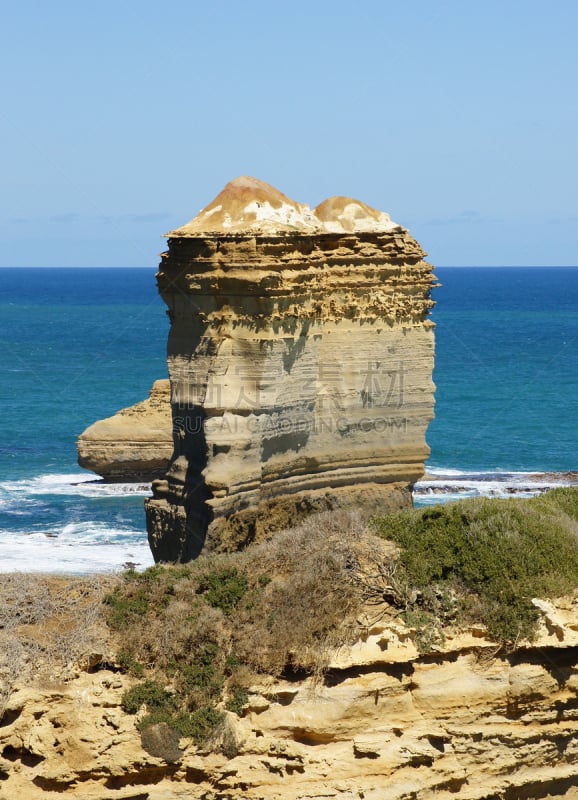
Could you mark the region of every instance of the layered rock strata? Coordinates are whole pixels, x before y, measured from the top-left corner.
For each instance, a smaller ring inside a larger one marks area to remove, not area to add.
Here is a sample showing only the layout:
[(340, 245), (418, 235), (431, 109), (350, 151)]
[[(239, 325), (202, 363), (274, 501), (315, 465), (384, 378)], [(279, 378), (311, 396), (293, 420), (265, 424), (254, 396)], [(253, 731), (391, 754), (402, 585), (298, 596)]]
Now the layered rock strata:
[(253, 687), (240, 718), (228, 712), (220, 743), (200, 751), (189, 740), (181, 739), (182, 754), (174, 764), (144, 752), (134, 718), (123, 713), (120, 700), (131, 679), (106, 669), (80, 675), (64, 683), (42, 681), (41, 688), (25, 685), (12, 695), (0, 721), (0, 800), (57, 800), (171, 800), (195, 798), (206, 800), (310, 800), (321, 798), (348, 800), (540, 800), (578, 797), (578, 605), (575, 597), (551, 603), (539, 602), (544, 616), (538, 640), (508, 656), (484, 637), (482, 629), (451, 635), (436, 652), (420, 656), (414, 645), (415, 632), (395, 620), (368, 624), (366, 636), (351, 648), (334, 654), (333, 663), (323, 682), (315, 684), (311, 678), (266, 681)]
[(152, 481), (165, 473), (173, 451), (172, 420), (170, 406), (170, 386), (168, 380), (158, 380), (153, 385), (148, 399), (120, 411), (111, 417), (94, 423), (82, 433), (77, 442), (78, 462), (81, 467), (92, 471), (110, 481), (133, 480)]
[(149, 539), (155, 560), (188, 561), (203, 548), (236, 549), (313, 511), (355, 506), (371, 514), (411, 505), (410, 487), (422, 474), (428, 451), (424, 434), (433, 415), (433, 324), (427, 319), (431, 306), (432, 270), (415, 238), (383, 213), (348, 198), (330, 198), (313, 210), (294, 202), (270, 186), (251, 178), (240, 178), (228, 184), (220, 195), (188, 224), (170, 233), (157, 277), (159, 291), (169, 310), (168, 366), (171, 383), (175, 449), (167, 476), (153, 484), (153, 496), (146, 504)]

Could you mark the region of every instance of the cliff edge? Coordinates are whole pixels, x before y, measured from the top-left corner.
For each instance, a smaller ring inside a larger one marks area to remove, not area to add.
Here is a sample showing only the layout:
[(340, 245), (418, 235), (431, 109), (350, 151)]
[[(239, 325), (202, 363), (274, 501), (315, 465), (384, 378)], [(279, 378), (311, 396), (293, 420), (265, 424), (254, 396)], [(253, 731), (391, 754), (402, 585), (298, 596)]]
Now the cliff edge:
[(370, 608), (365, 634), (348, 649), (330, 654), (330, 668), (321, 683), (306, 675), (264, 679), (252, 685), (237, 713), (224, 711), (218, 742), (199, 748), (187, 737), (174, 743), (158, 726), (146, 740), (137, 728), (139, 717), (126, 715), (125, 699), (135, 681), (102, 658), (98, 670), (76, 671), (65, 680), (19, 683), (0, 714), (0, 800), (22, 797), (28, 800), (171, 800), (197, 798), (208, 800), (313, 800), (319, 798), (350, 800), (472, 800), (576, 798), (578, 790), (578, 743), (576, 732), (578, 685), (578, 599), (574, 596), (543, 605), (545, 613), (537, 641), (510, 655), (499, 650), (478, 628), (452, 635), (433, 653), (421, 656), (415, 646), (415, 631), (388, 615), (376, 622), (376, 607)]

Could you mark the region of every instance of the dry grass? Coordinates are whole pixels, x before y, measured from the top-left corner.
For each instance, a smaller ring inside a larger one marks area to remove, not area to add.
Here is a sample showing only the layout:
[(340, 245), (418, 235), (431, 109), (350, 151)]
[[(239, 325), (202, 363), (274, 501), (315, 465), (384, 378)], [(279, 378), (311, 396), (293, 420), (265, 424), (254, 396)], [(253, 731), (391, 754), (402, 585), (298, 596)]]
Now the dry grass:
[(146, 573), (127, 575), (127, 579), (109, 599), (112, 625), (122, 631), (122, 649), (145, 668), (170, 668), (171, 664), (189, 660), (213, 644), (221, 660), (237, 663), (247, 670), (277, 675), (287, 668), (323, 671), (329, 651), (350, 641), (359, 630), (357, 620), (364, 603), (369, 599), (384, 598), (394, 559), (391, 548), (367, 531), (356, 516), (345, 512), (321, 514), (307, 519), (301, 525), (277, 535), (268, 542), (235, 554), (206, 554), (190, 565), (175, 567), (156, 567)]
[(16, 681), (23, 682), (33, 677), (41, 680), (70, 677), (78, 665), (89, 667), (99, 658), (110, 651), (110, 639), (103, 612), (102, 598), (118, 578), (101, 575), (86, 577), (59, 577), (39, 574), (13, 573), (0, 575), (0, 717)]
[[(203, 747), (223, 726), (223, 707), (240, 714), (249, 688), (259, 673), (277, 676), (303, 671), (319, 678), (328, 666), (330, 652), (355, 640), (360, 632), (360, 615), (366, 603), (385, 599), (397, 551), (364, 528), (357, 516), (342, 511), (311, 516), (295, 528), (275, 535), (270, 541), (234, 554), (205, 554), (189, 565), (157, 566), (142, 573), (127, 573), (107, 598), (109, 624), (119, 631), (120, 662), (145, 681), (127, 692), (123, 703), (130, 714), (145, 706), (148, 715), (138, 723), (141, 729), (164, 722)], [(228, 734), (219, 745), (224, 752), (234, 749)], [(167, 696), (164, 689), (170, 682), (174, 693)]]
[(240, 609), (238, 629), (235, 633), (235, 650), (241, 661), (259, 671), (277, 675), (287, 667), (320, 673), (326, 668), (329, 652), (354, 640), (359, 632), (358, 618), (368, 595), (369, 576), (378, 568), (386, 572), (391, 561), (390, 552), (369, 533), (357, 515), (344, 512), (329, 512), (307, 518), (298, 526), (275, 537), (271, 541), (243, 554), (248, 569), (253, 568), (260, 575), (271, 576), (272, 580), (257, 596), (251, 609)]

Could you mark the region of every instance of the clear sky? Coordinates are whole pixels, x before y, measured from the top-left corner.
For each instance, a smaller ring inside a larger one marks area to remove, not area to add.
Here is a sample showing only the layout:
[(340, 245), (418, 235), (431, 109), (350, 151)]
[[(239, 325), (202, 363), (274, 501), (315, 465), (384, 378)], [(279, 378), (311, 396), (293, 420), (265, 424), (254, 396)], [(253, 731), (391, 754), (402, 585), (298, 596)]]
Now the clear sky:
[(249, 174), (273, 184), (294, 199), (314, 205), (333, 193), (352, 196), (389, 213), (412, 231), (437, 265), (577, 265), (578, 257), (578, 0), (484, 0), (366, 0), (356, 3), (339, 0), (239, 1), (155, 0), (18, 0), (3, 0), (0, 33), (1, 106), (0, 111), (0, 266), (156, 266), (166, 231), (189, 220), (235, 176)]

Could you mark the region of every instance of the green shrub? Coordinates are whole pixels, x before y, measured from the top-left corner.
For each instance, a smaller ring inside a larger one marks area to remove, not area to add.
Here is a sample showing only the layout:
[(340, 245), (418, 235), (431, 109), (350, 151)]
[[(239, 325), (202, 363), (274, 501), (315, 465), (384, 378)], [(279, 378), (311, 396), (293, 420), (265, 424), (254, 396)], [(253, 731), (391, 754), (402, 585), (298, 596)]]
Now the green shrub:
[(561, 487), (547, 492), (533, 499), (534, 505), (538, 508), (546, 510), (551, 509), (564, 512), (571, 519), (578, 522), (578, 489), (569, 487)]
[[(221, 723), (224, 717), (223, 713), (210, 706), (204, 706), (194, 711), (190, 712), (185, 711), (173, 712), (167, 709), (157, 709), (150, 712), (139, 721), (137, 728), (145, 737), (146, 732), (159, 726), (166, 726), (180, 737), (191, 738), (197, 747), (204, 745)], [(167, 735), (167, 740), (174, 748), (175, 738)], [(163, 755), (167, 761), (174, 758), (167, 758)]]
[(173, 723), (175, 727), (182, 735), (193, 739), (194, 743), (198, 746), (204, 745), (223, 720), (223, 713), (211, 706), (204, 706), (191, 712), (182, 712), (176, 715), (173, 719)]
[(213, 607), (220, 609), (225, 615), (230, 615), (244, 597), (248, 589), (248, 581), (246, 576), (234, 569), (225, 569), (217, 571), (210, 572), (203, 577), (199, 584), (198, 593), (203, 595), (204, 600)]
[(437, 622), (435, 615), (430, 611), (417, 607), (419, 608), (407, 608), (400, 615), (408, 627), (414, 628), (416, 632), (415, 643), (419, 652), (424, 653), (431, 651), (433, 645), (442, 642), (442, 634)]
[(121, 706), (126, 713), (132, 714), (136, 714), (144, 704), (149, 712), (164, 710), (162, 711), (174, 710), (177, 702), (175, 695), (168, 691), (158, 682), (150, 680), (136, 685), (124, 692), (121, 702)]
[(180, 694), (195, 698), (201, 697), (206, 701), (219, 701), (225, 680), (223, 665), (217, 662), (218, 646), (215, 642), (209, 642), (196, 652), (193, 660), (179, 664), (176, 676), (176, 681)]
[(129, 595), (124, 594), (119, 587), (115, 587), (114, 591), (104, 597), (104, 602), (107, 607), (107, 621), (113, 629), (120, 630), (124, 630), (131, 626), (134, 620), (146, 615), (149, 609), (149, 598), (148, 593), (145, 588), (140, 589)]
[(535, 633), (539, 612), (530, 601), (536, 596), (551, 597), (571, 591), (578, 584), (578, 548), (577, 544), (578, 490), (563, 489), (529, 500), (474, 499), (390, 515), (375, 521), (376, 528), (382, 537), (395, 541), (401, 548), (400, 560), (408, 588), (406, 606), (420, 605), (426, 610), (441, 611), (431, 607), (431, 587), (435, 585), (441, 593), (453, 592), (459, 599), (458, 617), (463, 622), (469, 618), (477, 618), (487, 626), (489, 634), (500, 641), (512, 643), (521, 638), (531, 638)]
[(137, 677), (141, 678), (144, 676), (145, 672), (144, 666), (137, 660), (132, 652), (126, 650), (122, 650), (118, 652), (116, 659), (118, 664), (122, 670)]
[(248, 701), (249, 694), (245, 688), (236, 686), (230, 689), (231, 695), (226, 704), (226, 709), (240, 716), (242, 715), (243, 708)]
[(104, 601), (107, 613), (107, 621), (112, 628), (118, 630), (127, 630), (141, 618), (147, 615), (151, 608), (156, 609), (167, 606), (174, 590), (173, 583), (165, 581), (169, 573), (166, 567), (160, 565), (156, 565), (140, 573), (133, 570), (127, 570), (123, 575), (123, 582), (115, 587), (113, 591), (105, 596)]

